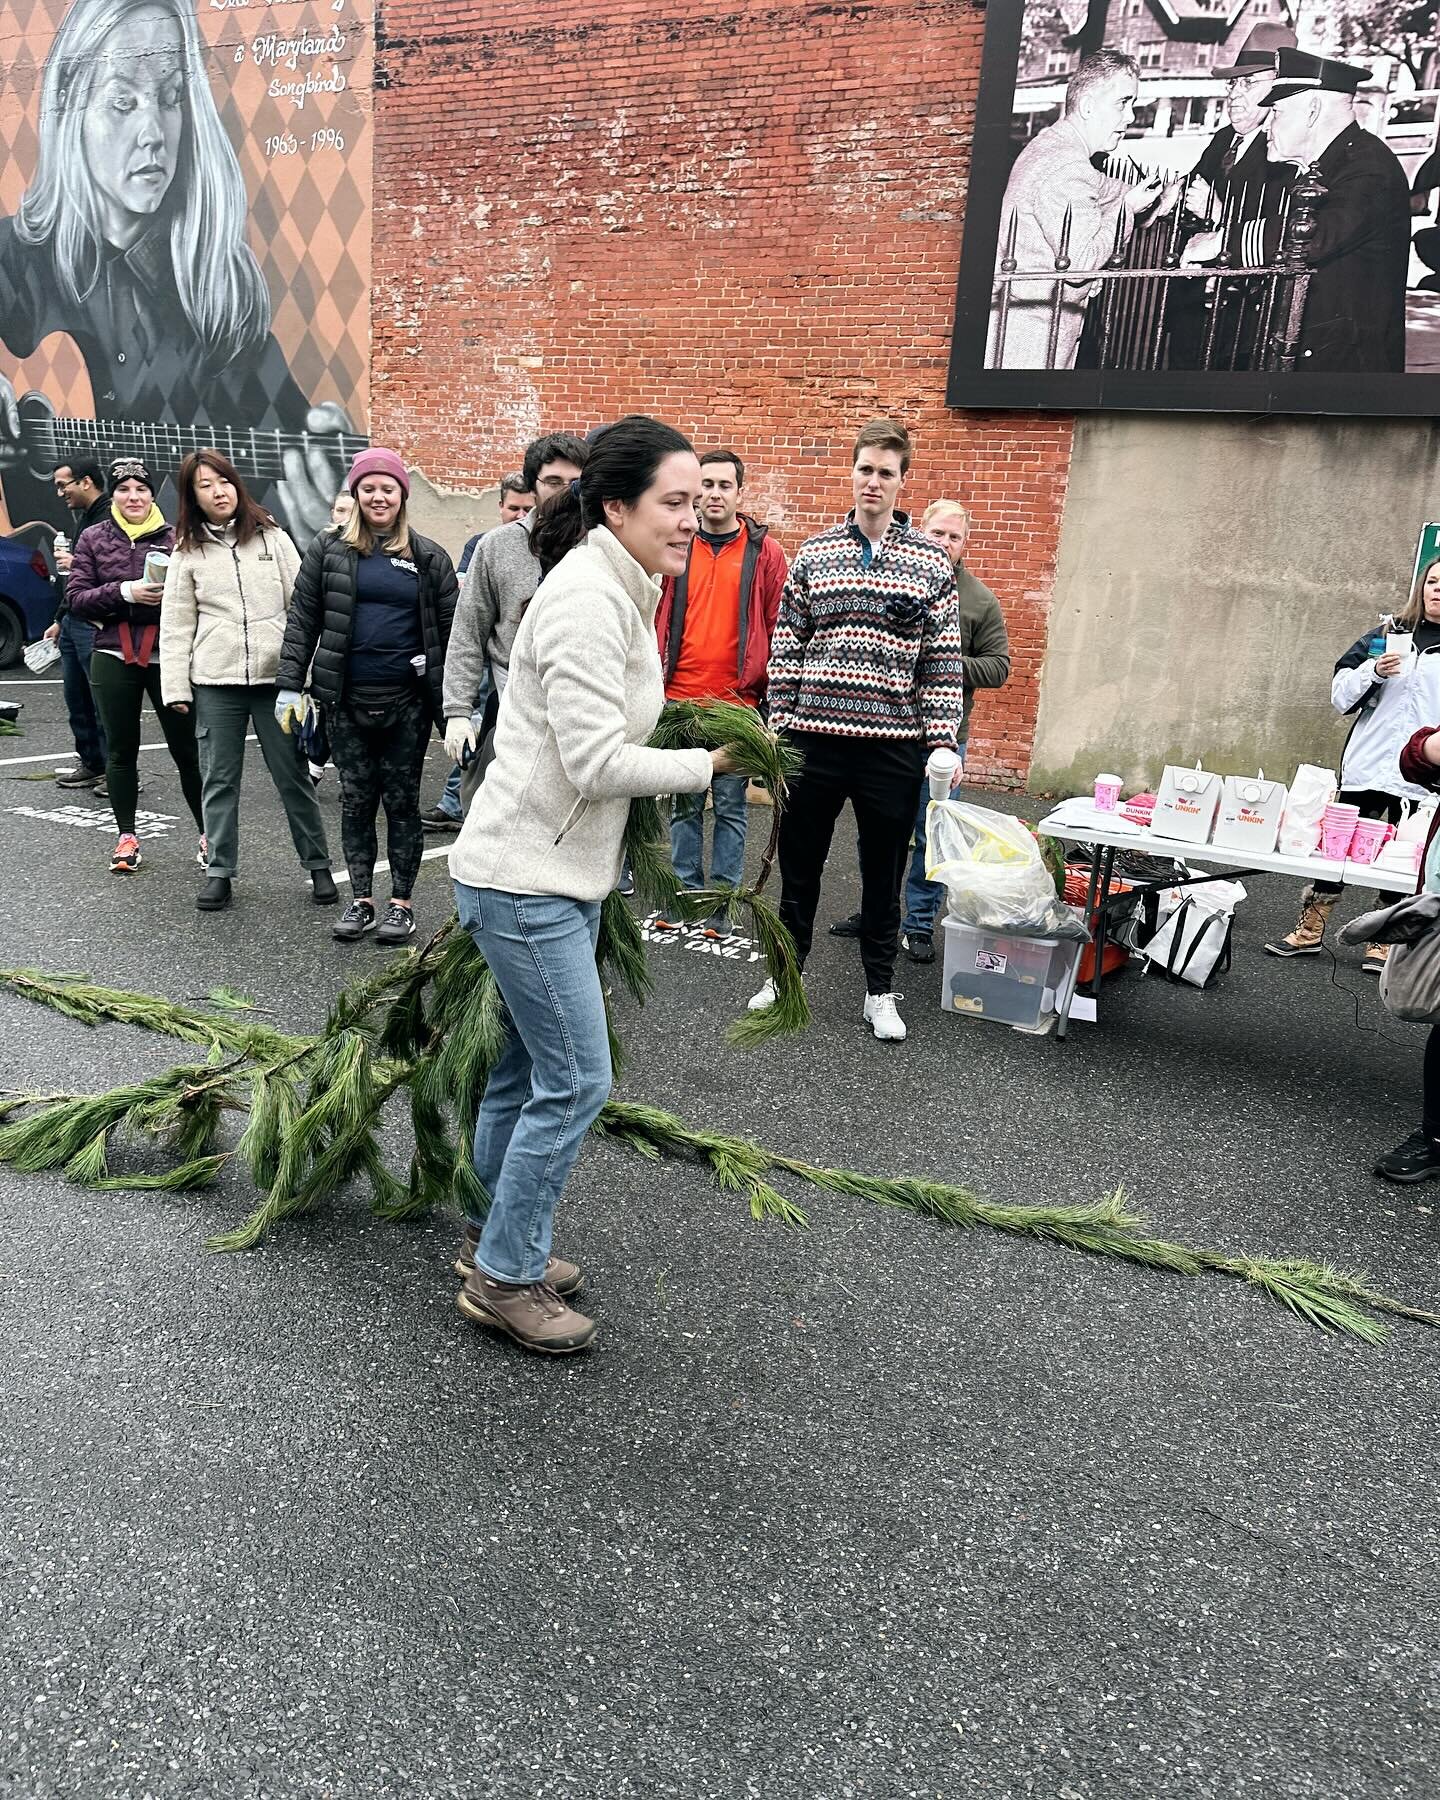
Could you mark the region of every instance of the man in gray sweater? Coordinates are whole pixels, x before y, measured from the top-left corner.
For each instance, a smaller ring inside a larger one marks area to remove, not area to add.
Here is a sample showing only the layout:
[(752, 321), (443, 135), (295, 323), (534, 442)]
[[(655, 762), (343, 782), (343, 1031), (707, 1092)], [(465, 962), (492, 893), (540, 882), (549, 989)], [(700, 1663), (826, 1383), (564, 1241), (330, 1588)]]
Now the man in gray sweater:
[[(485, 533), (476, 547), (460, 591), (446, 657), (443, 700), (446, 719), (445, 746), (457, 767), (482, 757), (482, 743), (492, 729), (508, 671), (510, 651), (522, 615), (540, 582), (540, 567), (529, 543), (534, 513)], [(525, 453), (522, 479), (540, 507), (579, 477), (586, 455), (586, 443), (571, 433), (551, 433), (532, 441)], [(458, 832), (464, 815), (442, 805), (421, 816), (426, 829)]]

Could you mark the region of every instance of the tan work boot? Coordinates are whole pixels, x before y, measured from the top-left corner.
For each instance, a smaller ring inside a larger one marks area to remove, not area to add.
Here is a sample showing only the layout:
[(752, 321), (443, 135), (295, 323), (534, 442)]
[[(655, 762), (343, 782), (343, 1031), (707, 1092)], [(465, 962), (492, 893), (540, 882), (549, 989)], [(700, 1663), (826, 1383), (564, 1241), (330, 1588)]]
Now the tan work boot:
[[(551, 1254), (547, 1261), (544, 1283), (564, 1298), (580, 1290), (584, 1284), (584, 1275), (579, 1266)], [(467, 1223), (462, 1242), (453, 1264), (454, 1272), (464, 1280), (475, 1270), (475, 1258), (481, 1234), (479, 1229)]]
[(1292, 931), (1276, 942), (1267, 943), (1264, 947), (1267, 953), (1281, 957), (1292, 957), (1319, 954), (1327, 925), (1338, 896), (1317, 893), (1311, 885), (1303, 891), (1300, 917)]
[(1391, 946), (1387, 943), (1371, 943), (1366, 946), (1362, 963), (1362, 970), (1377, 975), (1383, 972)]
[(473, 1321), (504, 1332), (526, 1348), (550, 1355), (570, 1354), (586, 1348), (595, 1338), (598, 1328), (594, 1321), (570, 1308), (551, 1287), (543, 1283), (518, 1285), (499, 1282), (472, 1268), (456, 1301), (461, 1312)]

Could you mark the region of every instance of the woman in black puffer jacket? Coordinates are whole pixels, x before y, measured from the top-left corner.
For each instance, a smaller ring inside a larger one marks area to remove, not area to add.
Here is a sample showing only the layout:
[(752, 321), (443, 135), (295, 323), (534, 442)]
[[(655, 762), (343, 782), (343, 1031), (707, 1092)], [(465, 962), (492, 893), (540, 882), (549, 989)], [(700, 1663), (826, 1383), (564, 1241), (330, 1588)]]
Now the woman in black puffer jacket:
[(390, 450), (370, 449), (356, 457), (347, 480), (357, 506), (344, 528), (317, 536), (304, 555), (293, 591), (278, 675), (277, 715), (287, 731), (303, 712), (302, 689), (323, 709), (342, 792), (342, 840), (354, 897), (332, 933), (342, 940), (355, 941), (377, 925), (371, 886), (377, 853), (376, 820), (379, 802), (385, 803), (392, 899), (376, 941), (401, 944), (415, 933), (410, 901), (424, 846), (419, 800), (423, 761), (433, 725), (444, 730), (443, 668), (458, 591), (454, 568), (444, 548), (410, 529), (405, 515), (410, 483), (402, 460)]

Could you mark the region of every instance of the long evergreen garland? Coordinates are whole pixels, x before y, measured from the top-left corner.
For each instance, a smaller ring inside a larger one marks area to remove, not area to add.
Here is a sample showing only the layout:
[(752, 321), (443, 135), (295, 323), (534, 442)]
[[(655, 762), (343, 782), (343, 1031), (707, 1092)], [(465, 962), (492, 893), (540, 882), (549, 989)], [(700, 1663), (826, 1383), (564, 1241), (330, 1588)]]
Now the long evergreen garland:
[[(422, 948), (410, 949), (340, 994), (318, 1035), (288, 1035), (260, 1022), (228, 991), (210, 996), (213, 1011), (33, 969), (0, 969), (0, 986), (88, 1025), (118, 1021), (203, 1047), (205, 1058), (102, 1094), (19, 1093), (0, 1100), (0, 1161), (26, 1171), (62, 1169), (69, 1180), (93, 1189), (191, 1190), (210, 1186), (232, 1161), (243, 1165), (262, 1194), (242, 1225), (208, 1240), (211, 1250), (250, 1249), (282, 1220), (332, 1197), (353, 1179), (367, 1182), (374, 1212), (396, 1220), (454, 1207), (481, 1213), (487, 1203), (469, 1156), (478, 1102), (506, 1040), (503, 1006), (493, 977), (472, 941), (453, 918)], [(822, 1167), (733, 1135), (696, 1130), (674, 1115), (644, 1104), (611, 1100), (596, 1122), (595, 1131), (649, 1158), (668, 1157), (706, 1166), (717, 1188), (744, 1200), (753, 1216), (803, 1227), (807, 1217), (777, 1179), (906, 1211), (944, 1224), (1035, 1237), (1078, 1251), (1117, 1257), (1179, 1276), (1219, 1274), (1255, 1285), (1313, 1325), (1376, 1344), (1388, 1333), (1382, 1314), (1440, 1326), (1440, 1316), (1380, 1293), (1366, 1277), (1314, 1261), (1222, 1252), (1154, 1237), (1121, 1190), (1082, 1205), (1003, 1206), (956, 1185)], [(661, 814), (654, 802), (634, 806), (626, 845), (642, 901), (701, 917), (723, 902), (748, 910), (777, 984), (779, 1018), (751, 1014), (731, 1036), (743, 1043), (802, 1025), (807, 1017), (790, 939), (759, 892), (774, 854), (774, 834), (754, 888), (679, 895), (664, 852)], [(740, 771), (769, 781), (779, 807), (793, 765), (749, 709), (694, 708), (661, 721), (667, 747), (698, 741), (736, 746)], [(629, 908), (613, 894), (603, 907), (597, 962), (642, 1003), (650, 987), (640, 930)], [(377, 1133), (384, 1106), (403, 1089), (409, 1098), (415, 1146), (405, 1181), (386, 1167)], [(163, 1173), (114, 1173), (110, 1163), (129, 1143), (159, 1145), (175, 1160)], [(219, 1145), (227, 1113), (247, 1120), (232, 1148)]]

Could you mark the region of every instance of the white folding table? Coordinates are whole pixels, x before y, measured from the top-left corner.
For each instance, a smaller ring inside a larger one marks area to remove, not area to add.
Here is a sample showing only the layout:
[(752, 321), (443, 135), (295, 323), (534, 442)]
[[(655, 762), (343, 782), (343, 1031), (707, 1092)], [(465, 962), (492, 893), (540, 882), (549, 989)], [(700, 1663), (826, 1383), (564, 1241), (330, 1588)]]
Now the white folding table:
[[(1194, 878), (1197, 883), (1236, 878), (1247, 873), (1268, 872), (1405, 894), (1414, 890), (1418, 878), (1414, 872), (1398, 872), (1363, 863), (1273, 853), (1246, 852), (1212, 844), (1197, 844), (1157, 834), (1152, 828), (1129, 826), (1128, 822), (1073, 801), (1058, 808), (1034, 827), (1037, 834), (1061, 841), (1095, 845), (1083, 917), (1096, 921), (1089, 995), (1098, 997), (1111, 904), (1117, 899), (1132, 905), (1134, 897), (1180, 885), (1175, 879), (1146, 882), (1127, 881), (1124, 895), (1112, 895), (1113, 868), (1118, 851), (1126, 849), (1188, 865), (1196, 864), (1220, 871)], [(1079, 959), (1059, 1003), (1056, 1036), (1065, 1038), (1077, 988)]]

